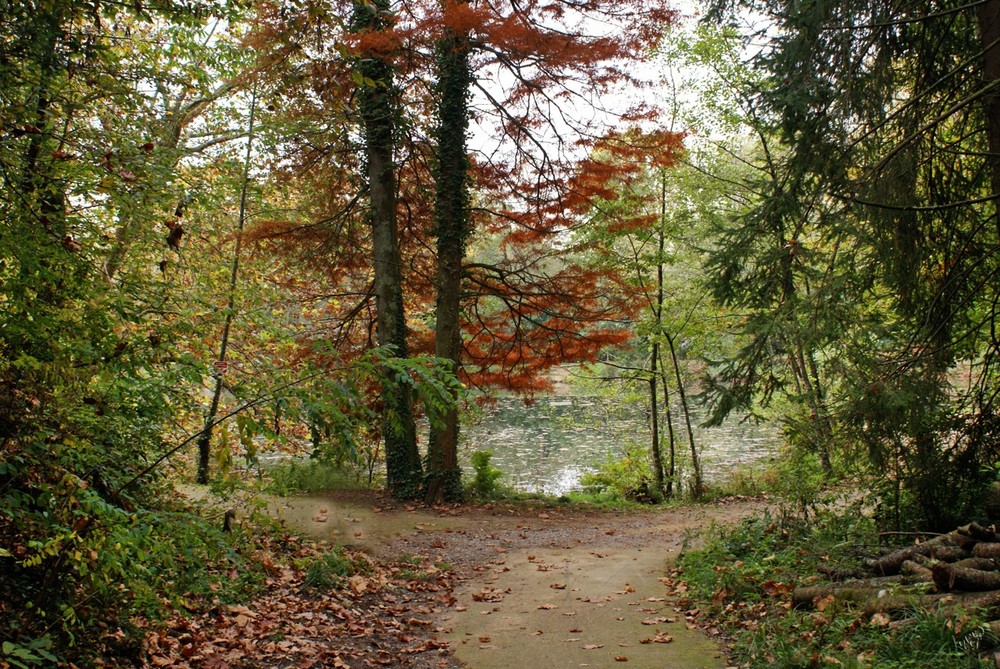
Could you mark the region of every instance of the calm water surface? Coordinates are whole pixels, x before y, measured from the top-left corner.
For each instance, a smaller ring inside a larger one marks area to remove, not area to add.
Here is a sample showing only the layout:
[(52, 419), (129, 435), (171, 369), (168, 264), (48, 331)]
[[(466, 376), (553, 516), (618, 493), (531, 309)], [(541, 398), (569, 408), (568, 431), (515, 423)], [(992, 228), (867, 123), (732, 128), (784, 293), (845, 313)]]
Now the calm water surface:
[[(609, 457), (620, 458), (630, 444), (639, 444), (648, 449), (649, 437), (648, 418), (637, 405), (617, 405), (603, 398), (572, 396), (538, 397), (533, 405), (526, 405), (520, 398), (501, 398), (496, 405), (462, 429), (462, 451), (466, 456), (477, 449), (493, 452), (492, 463), (505, 473), (504, 482), (524, 491), (560, 494), (579, 488), (580, 475), (593, 470)], [(694, 425), (695, 441), (701, 453), (705, 478), (710, 482), (720, 480), (739, 467), (775, 456), (781, 442), (780, 433), (775, 427), (732, 421), (719, 427), (705, 429)], [(689, 449), (682, 417), (678, 414), (674, 416), (678, 455), (684, 457)], [(690, 470), (686, 459), (681, 461), (682, 473)], [(703, 420), (695, 415), (692, 422)]]

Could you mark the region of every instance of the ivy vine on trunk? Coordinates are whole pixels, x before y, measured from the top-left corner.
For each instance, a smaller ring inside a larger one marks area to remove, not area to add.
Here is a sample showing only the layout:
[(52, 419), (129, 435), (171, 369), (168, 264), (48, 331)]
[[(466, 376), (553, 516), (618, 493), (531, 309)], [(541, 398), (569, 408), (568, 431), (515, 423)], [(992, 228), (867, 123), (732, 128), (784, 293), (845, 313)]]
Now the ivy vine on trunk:
[[(437, 44), (438, 110), (435, 215), (438, 266), (436, 286), (435, 354), (457, 374), (461, 364), (462, 345), (461, 330), (461, 306), (462, 268), (470, 229), (468, 176), (469, 168), (466, 139), (469, 117), (468, 101), (472, 79), (469, 58), (469, 36), (448, 28)], [(439, 424), (431, 429), (428, 448), (426, 500), (430, 503), (459, 498), (461, 494), (461, 470), (458, 464), (457, 450), (459, 431), (457, 396)]]
[[(355, 63), (356, 79), (359, 83), (358, 102), (364, 135), (364, 152), (370, 204), (369, 218), (373, 259), (377, 335), (379, 345), (386, 348), (394, 358), (406, 358), (408, 354), (397, 221), (396, 176), (394, 157), (398, 95), (390, 62), (376, 54), (360, 54)], [(382, 430), (385, 447), (388, 490), (397, 498), (410, 498), (419, 494), (422, 472), (412, 408), (412, 388), (408, 379), (386, 374), (382, 386), (383, 421)], [(388, 1), (375, 0), (354, 4), (353, 29), (358, 33), (391, 30)]]

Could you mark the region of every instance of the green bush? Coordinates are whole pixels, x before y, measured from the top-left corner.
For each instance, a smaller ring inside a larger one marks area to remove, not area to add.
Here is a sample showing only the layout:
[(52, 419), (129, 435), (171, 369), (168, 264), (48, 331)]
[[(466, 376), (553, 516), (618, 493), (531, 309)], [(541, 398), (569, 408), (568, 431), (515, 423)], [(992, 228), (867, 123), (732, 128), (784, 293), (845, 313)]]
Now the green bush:
[(606, 499), (610, 501), (659, 501), (660, 494), (653, 483), (653, 473), (648, 454), (643, 446), (632, 444), (627, 447), (623, 455), (615, 456), (609, 453), (605, 461), (600, 464), (597, 471), (584, 474), (580, 480), (585, 493), (593, 495), (599, 500)]
[(370, 565), (361, 558), (346, 555), (341, 547), (333, 547), (318, 555), (308, 559), (298, 565), (304, 571), (303, 582), (306, 586), (316, 590), (328, 590), (339, 587), (343, 584), (344, 580), (353, 575), (370, 571)]
[(267, 467), (266, 472), (268, 480), (266, 488), (268, 492), (282, 496), (297, 493), (318, 493), (333, 490), (352, 489), (360, 486), (357, 474), (343, 465), (337, 465), (314, 459), (306, 460), (291, 460)]
[(492, 453), (487, 451), (476, 451), (471, 456), (471, 463), (475, 472), (474, 479), (470, 482), (469, 489), (479, 499), (488, 499), (496, 496), (498, 489), (498, 480), (504, 476), (502, 471), (491, 464)]

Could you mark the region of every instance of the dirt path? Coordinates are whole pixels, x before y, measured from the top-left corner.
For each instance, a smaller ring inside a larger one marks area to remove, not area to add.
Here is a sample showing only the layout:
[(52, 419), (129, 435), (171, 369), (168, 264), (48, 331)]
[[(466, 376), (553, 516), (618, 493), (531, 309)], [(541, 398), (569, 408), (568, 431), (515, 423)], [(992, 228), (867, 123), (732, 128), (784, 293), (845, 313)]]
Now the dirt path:
[(438, 616), (439, 637), (448, 640), (456, 659), (473, 669), (520, 669), (630, 666), (678, 669), (719, 669), (726, 666), (719, 645), (686, 620), (670, 601), (672, 591), (662, 579), (666, 563), (677, 555), (689, 534), (712, 523), (729, 523), (766, 507), (762, 500), (743, 499), (643, 512), (600, 512), (565, 509), (530, 509), (509, 505), (431, 510), (395, 505), (365, 495), (295, 498), (284, 512), (288, 523), (316, 536), (390, 557), (411, 556), (455, 569), (458, 575), (454, 606), (442, 609)]

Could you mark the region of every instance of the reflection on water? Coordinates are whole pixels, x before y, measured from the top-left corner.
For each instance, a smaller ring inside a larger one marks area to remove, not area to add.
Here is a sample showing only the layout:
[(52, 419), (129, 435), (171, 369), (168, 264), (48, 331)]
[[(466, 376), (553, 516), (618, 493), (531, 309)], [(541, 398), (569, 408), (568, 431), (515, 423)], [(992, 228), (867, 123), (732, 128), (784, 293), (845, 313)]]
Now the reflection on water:
[[(493, 451), (492, 464), (504, 472), (506, 483), (524, 491), (561, 494), (579, 487), (579, 478), (609, 456), (620, 456), (628, 444), (648, 445), (647, 415), (636, 405), (618, 405), (599, 397), (538, 397), (533, 405), (526, 406), (520, 398), (501, 398), (495, 407), (486, 410), (479, 420), (462, 428), (462, 451), (467, 454), (477, 450)], [(734, 420), (720, 427), (703, 429), (695, 425), (695, 441), (701, 451), (705, 478), (709, 482), (719, 480), (742, 464), (772, 457), (780, 446), (780, 434), (774, 427), (742, 423)], [(677, 455), (682, 459), (689, 449), (682, 429), (678, 434)]]

